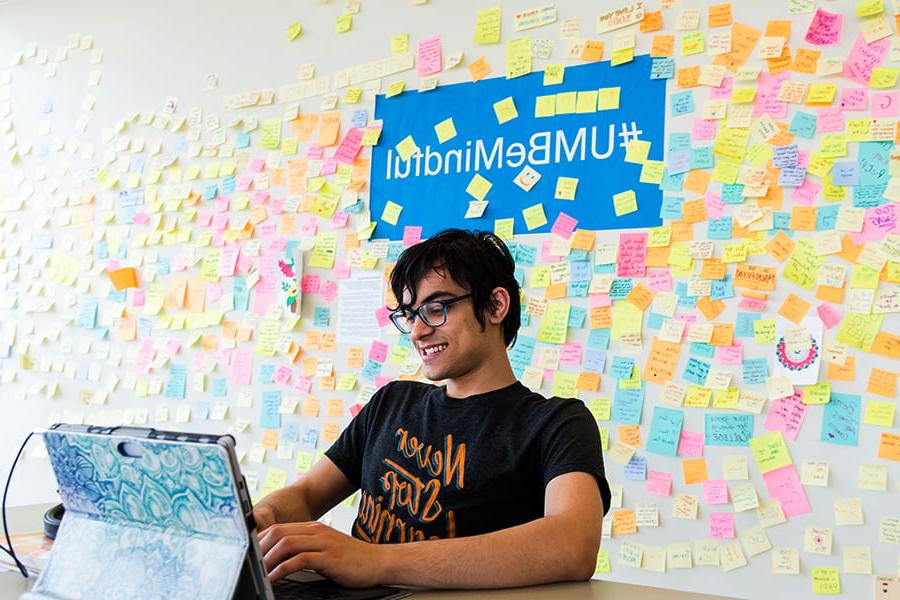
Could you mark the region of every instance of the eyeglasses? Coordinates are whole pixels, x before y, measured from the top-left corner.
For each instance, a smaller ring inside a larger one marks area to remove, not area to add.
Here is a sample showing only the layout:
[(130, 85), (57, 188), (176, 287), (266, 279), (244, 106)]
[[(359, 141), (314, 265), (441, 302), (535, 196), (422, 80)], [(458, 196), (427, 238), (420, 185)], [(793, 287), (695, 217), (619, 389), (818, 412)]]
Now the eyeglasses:
[(417, 315), (428, 327), (439, 327), (446, 323), (448, 306), (468, 298), (474, 294), (471, 293), (443, 300), (435, 300), (423, 303), (416, 310), (409, 307), (400, 307), (390, 313), (390, 319), (400, 332), (406, 334), (410, 333)]

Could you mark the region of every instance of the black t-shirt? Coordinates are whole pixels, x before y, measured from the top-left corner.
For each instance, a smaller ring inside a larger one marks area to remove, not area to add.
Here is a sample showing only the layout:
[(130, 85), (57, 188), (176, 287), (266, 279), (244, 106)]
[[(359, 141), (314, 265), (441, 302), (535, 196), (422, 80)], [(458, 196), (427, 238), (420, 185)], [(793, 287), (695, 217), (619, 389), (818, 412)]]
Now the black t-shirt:
[(369, 542), (386, 543), (477, 535), (521, 524), (543, 516), (545, 486), (556, 476), (573, 471), (587, 472), (596, 478), (606, 511), (610, 505), (610, 491), (605, 476), (598, 425), (584, 404), (576, 399), (544, 398), (517, 382), (500, 390), (459, 399), (446, 396), (446, 388), (418, 382), (400, 381), (387, 384), (378, 391), (325, 453), (362, 492), (357, 516), (352, 529), (353, 536)]

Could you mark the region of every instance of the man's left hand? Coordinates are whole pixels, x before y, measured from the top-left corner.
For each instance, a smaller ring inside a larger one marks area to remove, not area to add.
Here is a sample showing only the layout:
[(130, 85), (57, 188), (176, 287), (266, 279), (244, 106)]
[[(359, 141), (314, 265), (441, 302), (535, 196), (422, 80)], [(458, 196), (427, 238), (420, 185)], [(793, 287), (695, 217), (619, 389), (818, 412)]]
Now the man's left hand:
[(351, 537), (319, 522), (274, 524), (258, 534), (269, 581), (275, 581), (291, 573), (302, 570), (313, 570), (345, 587), (370, 587), (378, 584), (382, 567), (381, 556), (383, 548)]

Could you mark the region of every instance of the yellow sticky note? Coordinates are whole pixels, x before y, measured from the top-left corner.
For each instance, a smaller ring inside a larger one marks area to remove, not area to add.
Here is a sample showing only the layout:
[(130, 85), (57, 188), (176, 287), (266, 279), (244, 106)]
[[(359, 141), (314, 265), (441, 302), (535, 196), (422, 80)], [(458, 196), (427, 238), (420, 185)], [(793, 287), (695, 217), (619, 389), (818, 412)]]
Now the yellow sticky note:
[(554, 85), (563, 83), (564, 78), (565, 66), (561, 64), (546, 65), (544, 69), (543, 85)]
[(597, 111), (598, 101), (598, 93), (595, 89), (588, 91), (581, 91), (577, 92), (576, 101), (576, 113), (591, 113)]
[(565, 343), (566, 339), (570, 308), (570, 304), (566, 302), (552, 302), (547, 305), (538, 330), (537, 337), (539, 341), (550, 343), (561, 344)]
[(634, 212), (638, 209), (637, 201), (635, 192), (632, 190), (628, 190), (614, 195), (613, 198), (614, 208), (616, 216), (620, 216)]
[(391, 51), (393, 55), (408, 53), (409, 45), (409, 36), (408, 32), (403, 34), (396, 34), (391, 37)]
[(260, 147), (268, 149), (276, 149), (280, 146), (282, 121), (281, 117), (268, 118), (263, 121), (260, 142)]
[(575, 200), (576, 189), (579, 181), (577, 178), (563, 177), (558, 177), (555, 193), (555, 199), (571, 200)]
[(419, 150), (412, 136), (408, 135), (394, 147), (400, 156), (401, 160), (407, 161), (412, 156), (418, 152)]
[(535, 112), (534, 114), (535, 118), (548, 117), (555, 116), (556, 112), (556, 94), (550, 95), (538, 96), (535, 101)]
[(841, 594), (841, 588), (839, 572), (839, 568), (823, 568), (812, 568), (812, 588), (814, 594), (829, 595), (837, 595)]
[(344, 33), (350, 31), (352, 27), (352, 15), (342, 15), (337, 18), (335, 28), (335, 33)]
[(532, 68), (531, 43), (531, 36), (509, 40), (506, 45), (506, 78), (509, 79), (520, 77), (529, 74)]
[(893, 402), (870, 399), (867, 402), (864, 419), (864, 424), (873, 425), (889, 428), (893, 426), (895, 411), (895, 406)]
[(457, 136), (457, 132), (452, 117), (439, 123), (434, 127), (439, 143), (443, 143)]
[(651, 142), (649, 141), (636, 139), (629, 142), (626, 148), (625, 162), (640, 164), (647, 160), (651, 146)]
[(491, 182), (479, 174), (476, 173), (470, 181), (466, 189), (466, 192), (480, 201), (483, 201), (492, 186)]
[(633, 61), (634, 57), (634, 48), (621, 48), (623, 49), (613, 50), (610, 61), (612, 66), (616, 66)]
[(361, 98), (362, 94), (362, 88), (351, 86), (346, 89), (343, 101), (346, 104), (355, 104), (359, 102)]
[(399, 80), (389, 84), (385, 97), (388, 98), (396, 96), (403, 92), (405, 88), (405, 80)]
[(619, 108), (620, 102), (620, 87), (613, 87), (609, 88), (600, 88), (598, 96), (598, 110), (614, 110)]
[(662, 181), (664, 173), (665, 165), (663, 161), (646, 160), (643, 164), (639, 180), (641, 183), (660, 184)]
[(556, 114), (568, 114), (575, 113), (577, 98), (577, 92), (571, 91), (573, 92), (568, 92), (558, 93), (556, 96)]
[(502, 15), (500, 6), (496, 6), (477, 11), (476, 16), (476, 24), (474, 38), (475, 44), (494, 44), (499, 43), (501, 30), (501, 19)]
[(786, 466), (793, 464), (788, 450), (782, 434), (780, 430), (776, 430), (769, 433), (753, 437), (749, 441), (754, 458), (761, 473), (765, 473)]
[(494, 233), (503, 240), (512, 240), (514, 233), (514, 218), (506, 218), (504, 219), (496, 219), (494, 225)]
[(391, 201), (387, 201), (380, 219), (393, 225), (397, 225), (398, 220), (403, 208), (402, 206)]
[(869, 83), (869, 88), (882, 89), (892, 88), (896, 86), (900, 69), (889, 67), (875, 67), (872, 71)]
[(512, 97), (509, 97), (494, 103), (493, 107), (499, 124), (502, 124), (518, 117), (518, 113)]
[(522, 213), (525, 220), (527, 229), (530, 231), (547, 224), (547, 220), (542, 203), (539, 203), (530, 207), (523, 209)]

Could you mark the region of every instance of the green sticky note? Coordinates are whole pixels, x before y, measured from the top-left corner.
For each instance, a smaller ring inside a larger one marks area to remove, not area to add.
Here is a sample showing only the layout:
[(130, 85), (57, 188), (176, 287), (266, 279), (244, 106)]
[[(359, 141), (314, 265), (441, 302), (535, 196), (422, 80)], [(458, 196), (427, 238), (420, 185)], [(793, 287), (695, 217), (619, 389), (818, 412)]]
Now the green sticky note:
[(837, 595), (841, 594), (841, 588), (839, 570), (838, 568), (812, 568), (812, 588), (814, 594), (827, 595)]
[(595, 574), (607, 574), (611, 573), (611, 565), (609, 557), (608, 550), (601, 548), (598, 552), (595, 569)]
[(782, 434), (780, 430), (776, 430), (769, 433), (754, 437), (749, 440), (749, 443), (758, 467), (761, 473), (765, 473), (786, 466), (793, 464), (792, 459), (788, 450)]
[(295, 22), (287, 27), (286, 34), (288, 41), (293, 41), (297, 39), (301, 35), (303, 30), (300, 22)]
[(824, 381), (814, 384), (805, 386), (803, 389), (803, 395), (802, 400), (804, 404), (827, 404), (830, 400), (830, 382)]
[(547, 220), (542, 203), (539, 203), (523, 210), (522, 213), (528, 230), (530, 231), (547, 224)]
[(538, 330), (537, 337), (538, 341), (557, 344), (564, 344), (566, 340), (570, 307), (569, 302), (552, 302), (547, 305)]
[(483, 201), (492, 186), (491, 182), (479, 174), (476, 173), (472, 178), (466, 189), (466, 192), (480, 201)]
[(563, 64), (545, 65), (543, 80), (543, 85), (555, 85), (563, 83), (565, 68)]
[(342, 15), (337, 18), (335, 28), (335, 33), (344, 33), (350, 31), (352, 27), (352, 15)]

